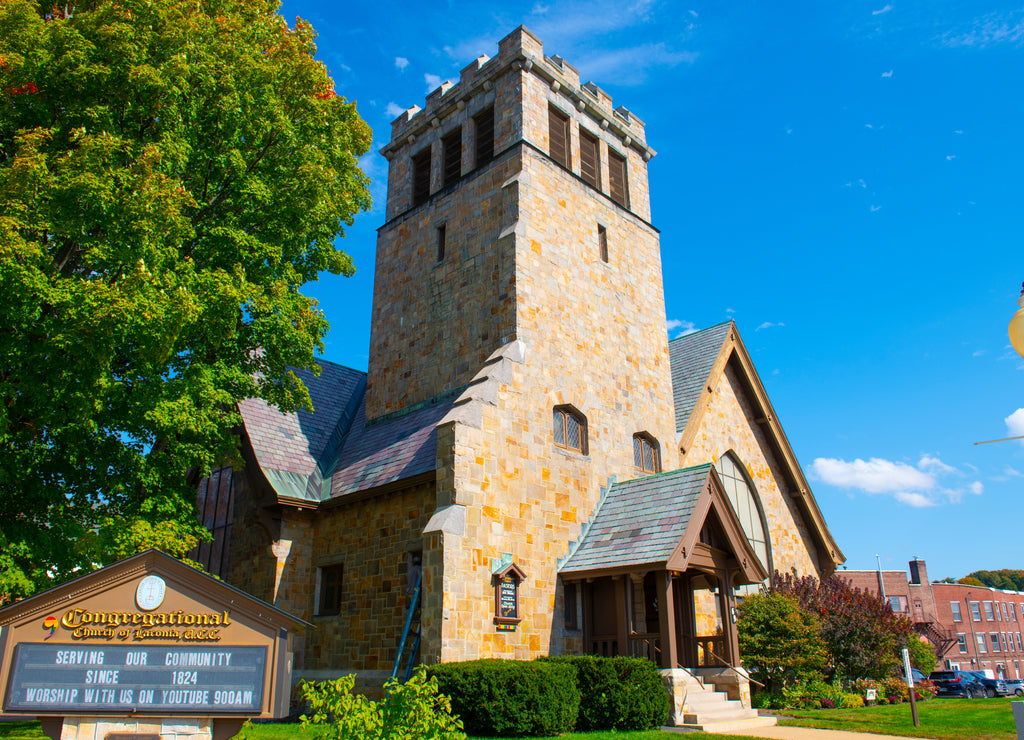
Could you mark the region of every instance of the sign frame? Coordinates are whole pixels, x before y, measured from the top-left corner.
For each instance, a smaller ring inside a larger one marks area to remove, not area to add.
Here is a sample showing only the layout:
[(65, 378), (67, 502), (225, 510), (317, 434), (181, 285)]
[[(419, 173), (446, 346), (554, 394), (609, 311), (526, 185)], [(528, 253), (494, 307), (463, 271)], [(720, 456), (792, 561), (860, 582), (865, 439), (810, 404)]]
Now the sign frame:
[(526, 575), (514, 562), (509, 564), (493, 574), (495, 599), (494, 625), (501, 627), (512, 628), (521, 623), (519, 591), (521, 584), (526, 579)]

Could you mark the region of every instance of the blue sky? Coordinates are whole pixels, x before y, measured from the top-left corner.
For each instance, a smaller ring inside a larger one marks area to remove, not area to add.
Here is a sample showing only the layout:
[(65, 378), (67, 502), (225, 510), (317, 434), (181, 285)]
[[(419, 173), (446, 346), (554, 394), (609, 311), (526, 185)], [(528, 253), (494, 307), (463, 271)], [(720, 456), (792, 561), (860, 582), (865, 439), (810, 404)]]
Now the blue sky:
[[(1024, 275), (1024, 126), (1024, 7), (1007, 3), (885, 0), (837, 3), (615, 1), (524, 3), (332, 3), (286, 0), (281, 12), (309, 20), (319, 32), (319, 56), (375, 132), (375, 150), (388, 141), (391, 120), (480, 54), (495, 55), (498, 40), (522, 23), (543, 39), (546, 54), (559, 54), (647, 123), (647, 141), (658, 153), (649, 166), (653, 221), (660, 230), (670, 335), (734, 318), (850, 569), (874, 568), (877, 553), (886, 569), (901, 569), (913, 555), (926, 558), (931, 578), (958, 577), (977, 569), (1020, 568), (1024, 447), (1020, 442), (974, 443), (1023, 433), (1024, 363), (1009, 346), (1006, 330)], [(374, 152), (361, 162), (374, 182), (375, 207), (348, 229), (342, 246), (355, 258), (358, 275), (309, 286), (332, 322), (325, 358), (366, 369), (376, 230), (383, 222), (387, 162)]]

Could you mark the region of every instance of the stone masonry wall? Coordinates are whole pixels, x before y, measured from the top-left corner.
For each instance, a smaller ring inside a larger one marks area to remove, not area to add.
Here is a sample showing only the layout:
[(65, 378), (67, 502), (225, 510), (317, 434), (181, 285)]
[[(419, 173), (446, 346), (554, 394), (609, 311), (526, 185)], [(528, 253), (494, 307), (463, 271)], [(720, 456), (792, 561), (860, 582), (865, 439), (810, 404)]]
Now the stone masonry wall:
[(319, 616), (315, 613), (315, 575), (309, 579), (305, 606), (297, 614), (315, 625), (308, 636), (305, 660), (298, 678), (336, 676), (353, 671), (391, 671), (407, 612), (407, 553), (423, 550), (422, 532), (433, 510), (434, 485), (430, 483), (321, 511), (312, 535), (313, 567), (340, 564), (344, 566), (341, 611), (339, 615)]
[[(643, 123), (623, 107), (613, 109), (611, 98), (593, 84), (581, 85), (577, 71), (557, 57), (546, 57), (539, 39), (521, 27), (501, 41), (495, 59), (479, 58), (463, 70), (458, 85), (446, 83), (429, 95), (422, 110), (413, 106), (392, 123), (392, 141), (380, 151), (389, 159), (387, 220), (378, 237), (366, 414), (372, 419), (463, 387), (495, 349), (515, 338), (516, 318), (514, 311), (513, 252), (500, 243), (503, 226), (517, 221), (503, 185), (521, 169), (523, 153), (529, 145), (548, 152), (547, 114), (549, 102), (572, 117), (572, 174), (579, 176), (579, 126), (584, 126), (601, 141), (602, 191), (608, 192), (608, 150), (627, 156), (630, 209), (646, 221), (650, 216), (645, 163), (654, 153), (646, 147)], [(495, 163), (475, 163), (476, 132), (473, 117), (491, 105), (495, 109)], [(427, 148), (431, 153), (431, 197), (420, 205), (412, 206), (412, 158)], [(461, 181), (443, 188), (443, 137), (458, 129), (462, 135)], [(437, 260), (438, 227), (445, 226), (445, 257)]]
[[(448, 661), (490, 656), (523, 659), (580, 649), (580, 633), (565, 631), (557, 566), (593, 512), (609, 480), (634, 478), (632, 435), (644, 430), (660, 442), (664, 470), (677, 466), (662, 284), (659, 246), (655, 230), (568, 174), (544, 155), (527, 151), (520, 176), (506, 185), (520, 218), (503, 226), (515, 246), (517, 336), (523, 341), (524, 355), (500, 387), (494, 404), (482, 404), (481, 425), (456, 424), (453, 460), (438, 476), (451, 481), (452, 492), (439, 505), (452, 502), (466, 506), (465, 537), (446, 535), (444, 581), (445, 614), (442, 659)], [(506, 554), (528, 575), (520, 588), (521, 623), (514, 633), (495, 628), (492, 565)], [(587, 417), (588, 453), (584, 455), (554, 446), (552, 430), (552, 408), (569, 403)], [(610, 262), (601, 262), (597, 247), (597, 224), (608, 228)], [(545, 98), (528, 98), (525, 105), (546, 108)]]
[(767, 519), (774, 569), (787, 572), (794, 568), (802, 575), (820, 575), (817, 549), (797, 506), (784, 493), (784, 476), (755, 420), (755, 415), (731, 368), (727, 367), (719, 384), (714, 388), (711, 401), (706, 408), (690, 448), (680, 462), (684, 466), (715, 462), (731, 449), (744, 466), (755, 486)]

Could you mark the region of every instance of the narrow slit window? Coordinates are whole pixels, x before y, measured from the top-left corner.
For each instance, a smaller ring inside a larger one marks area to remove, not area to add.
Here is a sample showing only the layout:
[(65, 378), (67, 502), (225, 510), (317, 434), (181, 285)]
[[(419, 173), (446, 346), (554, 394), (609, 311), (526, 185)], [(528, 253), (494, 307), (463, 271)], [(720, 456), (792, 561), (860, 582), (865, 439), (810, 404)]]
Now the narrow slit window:
[(343, 573), (343, 564), (320, 567), (320, 583), (318, 615), (323, 616), (340, 614), (342, 599)]
[(612, 200), (624, 207), (629, 208), (628, 186), (627, 173), (627, 163), (625, 158), (616, 153), (609, 151), (609, 194)]
[(598, 139), (580, 129), (580, 175), (583, 180), (595, 188), (600, 189), (600, 173), (599, 144)]
[(474, 116), (475, 132), (475, 166), (479, 167), (491, 161), (494, 155), (494, 111), (493, 106)]
[(430, 177), (431, 149), (428, 147), (412, 157), (412, 186), (413, 206), (418, 205), (424, 202), (429, 198), (430, 192)]
[(549, 110), (549, 151), (552, 158), (564, 167), (571, 169), (569, 125), (569, 118), (559, 110), (551, 106)]
[(457, 182), (461, 176), (462, 135), (460, 127), (446, 136), (442, 139), (443, 151), (443, 187), (447, 188)]
[(446, 224), (441, 224), (436, 231), (436, 261), (439, 262), (443, 261), (445, 256), (446, 242)]
[(598, 242), (600, 259), (605, 263), (609, 262), (608, 242), (606, 226), (598, 225)]

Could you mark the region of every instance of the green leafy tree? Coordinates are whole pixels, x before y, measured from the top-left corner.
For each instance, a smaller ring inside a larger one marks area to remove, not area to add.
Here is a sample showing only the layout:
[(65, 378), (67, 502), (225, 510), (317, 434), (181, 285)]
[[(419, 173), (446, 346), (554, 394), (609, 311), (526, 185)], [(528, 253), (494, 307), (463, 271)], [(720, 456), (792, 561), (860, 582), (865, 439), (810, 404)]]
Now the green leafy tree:
[(799, 577), (794, 574), (781, 574), (776, 571), (774, 590), (797, 598), (801, 607), (816, 615), (820, 623), (820, 633), (829, 654), (829, 664), (825, 672), (829, 679), (886, 678), (892, 675), (899, 665), (901, 650), (906, 647), (909, 639), (917, 639), (909, 620), (894, 613), (886, 602), (877, 595), (854, 588), (834, 575), (820, 581), (812, 576)]
[(136, 541), (165, 540), (160, 522), (173, 522), (179, 538), (202, 536), (194, 511), (194, 481), (214, 465), (236, 458), (237, 400), (257, 396), (284, 410), (310, 406), (308, 391), (289, 367), (312, 369), (328, 325), (320, 309), (299, 288), (323, 272), (350, 275), (354, 264), (333, 242), (371, 200), (356, 158), (368, 150), (372, 134), (352, 105), (336, 95), (325, 67), (315, 60), (314, 30), (300, 19), (290, 28), (272, 0), (91, 0), (53, 7), (34, 0), (6, 0), (0, 6), (0, 454), (0, 599), (16, 597), (111, 559), (119, 550), (108, 530), (135, 533)]
[(970, 585), (978, 585), (1007, 590), (1014, 590), (1019, 591), (1024, 590), (1024, 570), (1014, 569), (1002, 569), (993, 571), (981, 570), (970, 573), (958, 582)]
[(753, 594), (738, 607), (738, 622), (739, 646), (743, 663), (754, 679), (764, 684), (769, 692), (778, 692), (785, 686), (820, 678), (827, 661), (827, 653), (821, 637), (818, 619), (811, 613), (801, 608), (797, 598), (779, 593)]
[(934, 649), (930, 643), (915, 636), (909, 636), (906, 642), (912, 667), (916, 668), (926, 675), (930, 674), (935, 669), (938, 662)]

